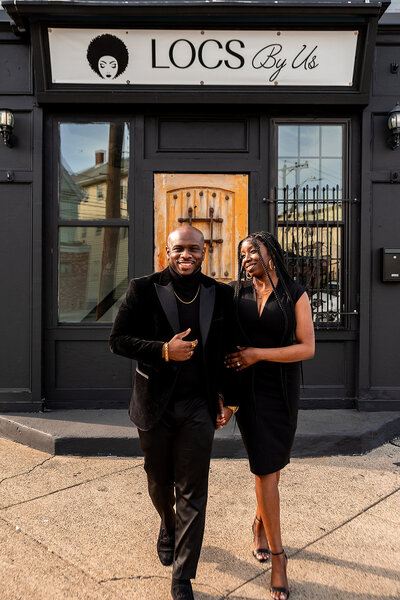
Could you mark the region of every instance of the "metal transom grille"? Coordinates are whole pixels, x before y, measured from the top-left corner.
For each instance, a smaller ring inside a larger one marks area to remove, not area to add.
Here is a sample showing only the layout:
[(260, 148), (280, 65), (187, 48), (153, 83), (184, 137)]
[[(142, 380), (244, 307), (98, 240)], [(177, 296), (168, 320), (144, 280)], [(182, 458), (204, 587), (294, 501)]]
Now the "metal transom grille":
[(274, 197), (269, 200), (270, 223), (285, 253), (288, 270), (293, 279), (306, 287), (310, 298), (315, 328), (346, 328), (346, 284), (347, 238), (349, 229), (350, 201), (340, 197), (340, 187), (298, 187), (291, 188), (287, 187), (274, 189)]

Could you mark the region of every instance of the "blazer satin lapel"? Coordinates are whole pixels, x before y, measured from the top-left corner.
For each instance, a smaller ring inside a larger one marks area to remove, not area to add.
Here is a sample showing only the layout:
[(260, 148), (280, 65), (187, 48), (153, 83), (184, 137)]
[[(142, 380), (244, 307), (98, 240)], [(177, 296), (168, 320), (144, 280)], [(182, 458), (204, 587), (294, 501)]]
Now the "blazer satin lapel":
[(155, 283), (156, 292), (160, 301), (161, 305), (175, 335), (180, 331), (178, 310), (177, 308), (175, 296), (174, 296), (172, 283), (170, 282), (168, 285), (164, 286)]
[(199, 317), (203, 348), (204, 348), (206, 343), (211, 323), (214, 308), (215, 300), (215, 286), (206, 287), (201, 283), (200, 296), (200, 312)]

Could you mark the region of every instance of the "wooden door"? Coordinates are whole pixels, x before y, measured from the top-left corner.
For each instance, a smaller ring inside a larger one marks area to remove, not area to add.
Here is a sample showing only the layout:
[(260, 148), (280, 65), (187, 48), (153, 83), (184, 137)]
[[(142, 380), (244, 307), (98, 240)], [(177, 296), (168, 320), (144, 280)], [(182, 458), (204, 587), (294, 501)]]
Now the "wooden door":
[(248, 224), (248, 175), (225, 174), (161, 174), (155, 174), (154, 189), (155, 240), (154, 267), (156, 271), (161, 270), (168, 265), (165, 249), (169, 232), (185, 223), (191, 224), (203, 232), (206, 243), (206, 254), (202, 269), (205, 274), (220, 281), (228, 282), (237, 278), (237, 248), (239, 241), (246, 236)]

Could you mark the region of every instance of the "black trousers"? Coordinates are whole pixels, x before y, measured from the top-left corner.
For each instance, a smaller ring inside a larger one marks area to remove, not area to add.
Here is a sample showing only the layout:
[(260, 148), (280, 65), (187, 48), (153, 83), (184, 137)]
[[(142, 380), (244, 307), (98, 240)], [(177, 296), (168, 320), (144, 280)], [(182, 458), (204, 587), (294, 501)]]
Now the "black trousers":
[[(209, 467), (215, 427), (205, 398), (196, 398), (189, 400), (180, 399), (171, 402), (159, 423), (149, 431), (139, 431), (140, 443), (145, 458), (144, 467), (147, 474), (149, 495), (168, 533), (175, 531), (175, 549), (173, 567), (173, 578), (190, 579), (195, 578), (203, 538), (207, 500)], [(176, 495), (176, 511), (174, 509)]]

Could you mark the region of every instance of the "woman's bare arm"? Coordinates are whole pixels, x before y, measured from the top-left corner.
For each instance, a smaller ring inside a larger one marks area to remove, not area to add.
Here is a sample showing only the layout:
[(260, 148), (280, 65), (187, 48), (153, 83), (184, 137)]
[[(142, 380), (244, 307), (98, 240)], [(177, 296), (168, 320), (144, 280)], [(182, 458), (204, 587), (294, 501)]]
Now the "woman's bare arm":
[(237, 352), (229, 354), (226, 359), (226, 367), (241, 370), (257, 362), (264, 361), (286, 363), (296, 362), (312, 358), (315, 352), (315, 339), (310, 302), (307, 294), (305, 291), (295, 304), (296, 328), (295, 334), (296, 338), (296, 343), (289, 346), (274, 348), (239, 347)]

